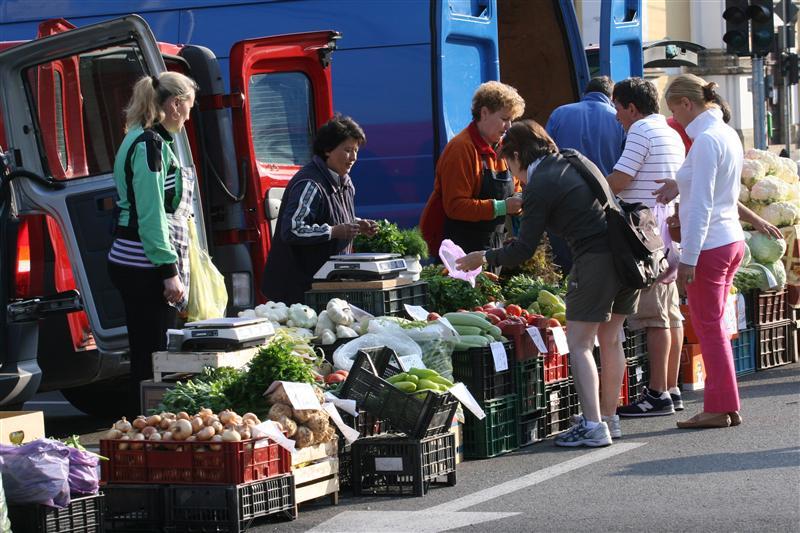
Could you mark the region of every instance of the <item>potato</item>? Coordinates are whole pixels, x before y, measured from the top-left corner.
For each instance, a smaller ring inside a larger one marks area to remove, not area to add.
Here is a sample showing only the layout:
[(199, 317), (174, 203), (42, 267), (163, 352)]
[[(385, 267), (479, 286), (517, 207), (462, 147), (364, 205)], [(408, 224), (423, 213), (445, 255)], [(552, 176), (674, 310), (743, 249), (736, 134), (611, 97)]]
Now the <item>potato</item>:
[(298, 426), (295, 434), (294, 439), (298, 448), (302, 448), (310, 446), (314, 444), (314, 435), (312, 431), (308, 428), (304, 426)]
[(275, 403), (270, 409), (267, 417), (271, 420), (277, 421), (283, 417), (291, 418), (293, 414), (293, 410), (289, 405), (282, 403)]

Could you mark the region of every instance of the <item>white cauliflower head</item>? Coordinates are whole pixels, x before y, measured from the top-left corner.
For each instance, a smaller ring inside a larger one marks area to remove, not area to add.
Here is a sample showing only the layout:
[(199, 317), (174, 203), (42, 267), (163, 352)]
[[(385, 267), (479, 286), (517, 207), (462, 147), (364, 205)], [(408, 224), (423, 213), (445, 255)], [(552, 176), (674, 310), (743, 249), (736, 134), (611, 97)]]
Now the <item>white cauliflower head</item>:
[(743, 183), (740, 187), (739, 201), (746, 204), (750, 199), (750, 192), (748, 188)]
[(776, 202), (760, 207), (757, 211), (760, 216), (775, 226), (782, 227), (793, 225), (800, 217), (800, 208), (790, 202)]
[(781, 165), (779, 156), (769, 151), (752, 148), (746, 151), (745, 155), (745, 159), (750, 160), (757, 160), (766, 166), (766, 174), (777, 174)]
[(750, 200), (756, 202), (766, 204), (784, 200), (788, 197), (790, 186), (773, 175), (768, 175), (755, 183), (750, 190)]
[(798, 166), (796, 162), (789, 158), (779, 157), (779, 162), (781, 173), (780, 175), (782, 180), (788, 183), (794, 183), (798, 181)]
[(761, 163), (761, 161), (753, 159), (744, 159), (743, 163), (741, 179), (742, 183), (750, 187), (757, 181), (763, 178), (766, 174), (766, 169), (765, 165)]

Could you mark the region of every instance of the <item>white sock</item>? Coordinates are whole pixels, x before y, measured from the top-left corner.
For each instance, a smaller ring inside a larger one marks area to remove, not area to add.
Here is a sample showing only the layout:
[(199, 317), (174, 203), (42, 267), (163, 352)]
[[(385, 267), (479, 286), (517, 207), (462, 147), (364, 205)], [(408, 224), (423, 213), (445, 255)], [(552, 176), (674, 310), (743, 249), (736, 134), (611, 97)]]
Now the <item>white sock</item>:
[(593, 429), (599, 425), (601, 423), (599, 422), (595, 422), (584, 419), (584, 425), (589, 429)]
[(616, 415), (606, 416), (601, 416), (602, 421), (608, 421), (610, 420), (619, 419), (619, 415), (614, 414)]
[(671, 394), (678, 395), (682, 394), (681, 393), (680, 389), (677, 387), (671, 387), (668, 392)]

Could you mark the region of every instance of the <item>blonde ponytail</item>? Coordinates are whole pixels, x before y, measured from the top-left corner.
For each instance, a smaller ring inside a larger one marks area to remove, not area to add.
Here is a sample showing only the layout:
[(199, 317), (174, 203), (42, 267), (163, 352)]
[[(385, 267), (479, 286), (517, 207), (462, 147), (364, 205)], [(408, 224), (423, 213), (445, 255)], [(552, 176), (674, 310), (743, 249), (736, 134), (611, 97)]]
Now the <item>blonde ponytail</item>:
[(135, 83), (130, 101), (124, 111), (126, 119), (126, 130), (137, 127), (149, 128), (158, 123), (162, 122), (166, 115), (162, 107), (165, 101), (172, 96), (180, 99), (187, 98), (197, 90), (197, 85), (192, 79), (182, 74), (174, 72), (163, 72), (157, 76), (143, 76)]

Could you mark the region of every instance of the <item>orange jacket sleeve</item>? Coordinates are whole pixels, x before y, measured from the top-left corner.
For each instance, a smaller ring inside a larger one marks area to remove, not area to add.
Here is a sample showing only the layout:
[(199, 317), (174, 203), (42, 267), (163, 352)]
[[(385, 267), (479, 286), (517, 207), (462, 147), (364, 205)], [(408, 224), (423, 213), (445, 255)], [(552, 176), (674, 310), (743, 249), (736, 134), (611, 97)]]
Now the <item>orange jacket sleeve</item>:
[(441, 186), (442, 199), (444, 211), (448, 217), (455, 220), (472, 221), (491, 220), (494, 216), (494, 200), (482, 200), (474, 198), (479, 194), (482, 175), (482, 169), (477, 152), (470, 142), (459, 135), (450, 141), (443, 152), (437, 165), (436, 174)]

